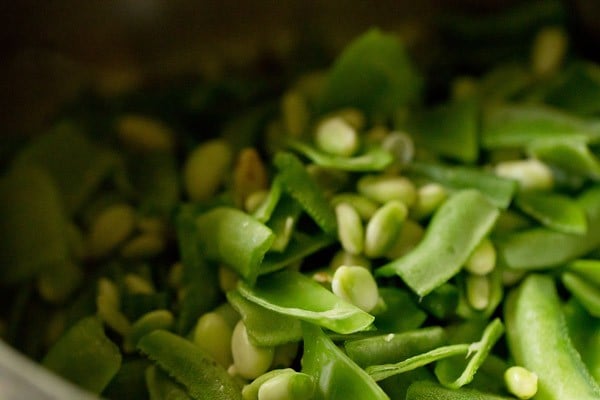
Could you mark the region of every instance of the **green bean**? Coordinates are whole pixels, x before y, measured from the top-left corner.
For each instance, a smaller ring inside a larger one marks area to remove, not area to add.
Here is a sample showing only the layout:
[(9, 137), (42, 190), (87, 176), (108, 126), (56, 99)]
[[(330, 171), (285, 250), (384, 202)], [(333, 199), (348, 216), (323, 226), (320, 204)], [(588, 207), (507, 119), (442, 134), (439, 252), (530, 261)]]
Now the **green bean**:
[(559, 78), (544, 95), (544, 100), (549, 104), (583, 115), (592, 115), (598, 111), (598, 98), (600, 91), (600, 80), (598, 72), (598, 66), (590, 62), (576, 61), (567, 66), (563, 73), (560, 74)]
[(556, 139), (581, 140), (585, 142), (596, 141), (600, 138), (600, 132), (585, 121), (570, 114), (548, 106), (521, 104), (512, 104), (510, 105), (493, 105), (484, 111), (482, 125), (482, 144), (484, 148), (491, 149), (510, 147), (525, 147), (536, 140), (541, 139)]
[(408, 389), (406, 400), (426, 400), (435, 399), (458, 400), (508, 400), (513, 398), (511, 397), (499, 396), (492, 394), (484, 393), (474, 389), (449, 389), (430, 381), (419, 381), (412, 384)]
[(295, 318), (275, 312), (256, 304), (242, 296), (238, 291), (231, 291), (227, 293), (227, 298), (229, 302), (241, 315), (242, 319), (248, 330), (248, 334), (251, 341), (258, 346), (268, 346), (273, 347), (287, 343), (299, 341), (302, 336), (300, 322)]
[(148, 390), (145, 376), (149, 365), (146, 359), (135, 359), (133, 360), (125, 360), (117, 373), (110, 382), (108, 386), (103, 390), (102, 395), (105, 398), (118, 398), (122, 396), (132, 400), (144, 400), (148, 399)]
[(536, 219), (549, 228), (565, 233), (578, 234), (585, 234), (587, 230), (587, 224), (585, 212), (576, 202), (565, 196), (551, 193), (538, 193), (528, 192), (519, 194), (516, 199), (516, 205), (525, 213)]
[(436, 317), (442, 319), (448, 319), (456, 314), (459, 303), (459, 290), (454, 284), (448, 283), (444, 283), (420, 299), (420, 304), (427, 312)]
[[(371, 29), (347, 47), (334, 64), (329, 73), (317, 105), (318, 111), (322, 113), (349, 106), (358, 108), (368, 115), (390, 113), (396, 111), (398, 107), (415, 102), (419, 97), (422, 84), (422, 79), (411, 63), (402, 44), (390, 36), (384, 34), (377, 29)], [(349, 85), (349, 81), (357, 84)]]
[(294, 232), (289, 244), (283, 253), (267, 253), (260, 267), (259, 274), (262, 275), (280, 270), (301, 260), (334, 243), (334, 237), (324, 233), (310, 236), (299, 232)]
[(42, 361), (43, 365), (58, 374), (78, 385), (94, 393), (100, 393), (109, 383), (121, 366), (121, 354), (117, 346), (106, 337), (99, 320), (93, 317), (89, 317), (81, 320), (70, 328), (48, 352)]
[(600, 244), (600, 187), (592, 187), (579, 196), (577, 203), (586, 212), (588, 231), (583, 235), (573, 235), (538, 227), (525, 230), (499, 237), (496, 243), (500, 263), (514, 269), (540, 269), (559, 266), (588, 253)]
[(335, 214), (322, 193), (311, 178), (298, 158), (289, 153), (278, 153), (274, 161), (275, 166), (278, 168), (279, 172), (278, 176), (285, 191), (292, 197), (301, 204), (304, 209), (325, 232), (331, 234), (335, 232), (336, 228)]
[(137, 153), (129, 155), (127, 162), (127, 175), (131, 184), (131, 188), (139, 199), (139, 208), (146, 212), (154, 214), (168, 216), (177, 204), (179, 200), (181, 189), (180, 184), (178, 164), (175, 154), (162, 152), (151, 152), (149, 153)]
[(532, 274), (523, 281), (517, 290), (510, 294), (504, 310), (507, 327), (507, 337), (510, 350), (517, 364), (537, 374), (539, 379), (537, 397), (542, 400), (551, 399), (596, 399), (600, 397), (600, 388), (590, 375), (574, 347), (568, 334), (564, 316), (561, 312), (559, 300), (552, 277)]
[(132, 324), (131, 329), (126, 339), (126, 343), (125, 347), (129, 350), (135, 349), (137, 344), (142, 337), (155, 330), (162, 329), (167, 330), (172, 328), (174, 324), (174, 316), (169, 310), (155, 310), (144, 315), (137, 320)]
[(283, 196), (280, 200), (267, 223), (267, 226), (271, 229), (275, 236), (275, 238), (271, 246), (270, 251), (283, 252), (287, 247), (291, 239), (298, 220), (302, 212), (302, 208), (299, 203), (287, 196)]
[(316, 388), (315, 399), (345, 400), (360, 399), (389, 399), (383, 391), (372, 379), (337, 347), (322, 331), (319, 327), (303, 322), (304, 352), (301, 371), (313, 377), (317, 383)]
[(261, 277), (253, 288), (241, 281), (238, 288), (240, 294), (250, 301), (276, 312), (320, 325), (339, 333), (352, 333), (366, 328), (373, 322), (374, 317), (341, 299), (322, 287), (317, 283), (299, 273), (291, 271), (283, 271)]
[(267, 222), (271, 217), (282, 195), (282, 188), (281, 179), (275, 178), (272, 183), (268, 193), (264, 200), (252, 214), (257, 220), (263, 223)]
[(569, 139), (541, 139), (532, 142), (527, 149), (528, 153), (547, 164), (555, 167), (574, 175), (584, 177), (596, 181), (600, 180), (600, 161), (590, 150), (587, 145), (583, 140)]
[(430, 179), (452, 189), (462, 189), (471, 188), (478, 189), (482, 194), (486, 195), (491, 202), (498, 207), (504, 209), (508, 207), (518, 186), (513, 181), (496, 176), (491, 173), (471, 167), (460, 167), (444, 165), (439, 165), (420, 162), (416, 162), (410, 165), (410, 172)]
[(468, 351), (467, 359), (454, 357), (442, 360), (437, 363), (435, 369), (435, 373), (441, 384), (449, 388), (456, 389), (461, 387), (471, 382), (476, 372), (481, 366), (497, 341), (504, 334), (504, 326), (497, 317), (486, 327), (480, 340), (471, 344)]
[(177, 381), (185, 387), (191, 397), (198, 400), (207, 398), (216, 399), (241, 399), (240, 389), (227, 372), (202, 350), (190, 342), (171, 333), (161, 330), (157, 330), (143, 337), (138, 343), (138, 348)]
[(81, 286), (83, 279), (83, 272), (81, 268), (71, 261), (64, 262), (55, 264), (44, 270), (38, 275), (37, 285), (40, 296), (50, 303), (63, 303)]
[(82, 128), (74, 124), (64, 122), (59, 124), (47, 134), (39, 135), (15, 157), (14, 165), (24, 167), (38, 167), (50, 176), (57, 187), (65, 207), (70, 215), (78, 211), (102, 183), (103, 181), (119, 164), (119, 156), (113, 152), (95, 145), (81, 132)]
[(563, 306), (563, 310), (570, 336), (575, 347), (593, 377), (597, 382), (600, 381), (600, 321), (589, 314), (584, 307), (579, 304), (576, 299), (573, 298)]
[(593, 317), (600, 317), (600, 287), (591, 283), (584, 278), (570, 272), (565, 272), (561, 275), (561, 279), (564, 285), (571, 293), (584, 307)]
[(415, 133), (416, 144), (428, 149), (439, 155), (451, 158), (469, 164), (474, 163), (479, 157), (478, 134), (478, 110), (477, 103), (472, 99), (468, 98), (440, 105), (417, 116), (410, 126)]
[(446, 343), (446, 335), (442, 328), (436, 326), (399, 333), (393, 333), (375, 336), (363, 339), (346, 341), (344, 345), (347, 355), (358, 365), (363, 368), (373, 365), (390, 363), (412, 357), (418, 354), (427, 352)]
[(147, 368), (145, 375), (146, 385), (148, 389), (150, 400), (189, 400), (191, 398), (183, 387), (173, 380), (160, 369), (154, 365), (152, 365)]
[(4, 283), (13, 283), (31, 278), (43, 270), (55, 264), (66, 263), (69, 258), (69, 252), (66, 232), (67, 224), (60, 200), (58, 191), (50, 177), (42, 170), (32, 166), (25, 166), (13, 169), (8, 174), (0, 179), (0, 217), (2, 221), (2, 227), (0, 231), (0, 281)]
[(387, 252), (384, 256), (388, 259), (397, 259), (405, 255), (414, 249), (422, 239), (424, 235), (424, 228), (416, 222), (409, 218), (404, 221), (404, 223), (396, 241)]
[[(194, 211), (189, 207), (182, 207), (176, 217), (175, 223), (182, 266), (182, 280), (183, 284), (181, 288), (183, 295), (181, 300), (179, 317), (177, 323), (177, 331), (181, 333), (187, 333), (201, 315), (215, 307), (218, 303), (219, 299), (218, 279), (215, 270), (205, 260), (198, 245), (198, 227), (196, 223)], [(202, 297), (196, 294), (202, 292)]]
[(570, 262), (566, 267), (567, 270), (576, 274), (584, 279), (588, 282), (598, 286), (600, 286), (600, 260), (585, 259), (581, 259)]
[(291, 141), (289, 144), (290, 148), (300, 153), (308, 158), (316, 164), (322, 167), (347, 171), (359, 172), (370, 171), (379, 171), (383, 170), (391, 164), (393, 160), (392, 156), (389, 152), (378, 147), (369, 149), (362, 154), (356, 155), (352, 157), (337, 155), (333, 155), (321, 152), (306, 144), (296, 141)]
[(457, 344), (455, 345), (451, 345), (439, 347), (424, 353), (419, 354), (408, 358), (400, 362), (393, 364), (374, 365), (366, 368), (366, 371), (374, 380), (379, 381), (390, 377), (394, 375), (403, 373), (429, 364), (442, 359), (454, 356), (460, 356), (462, 357), (469, 352), (469, 344)]
[[(434, 216), (423, 239), (414, 250), (405, 256), (382, 267), (375, 272), (379, 276), (389, 276), (397, 274), (420, 296), (424, 296), (445, 282), (457, 273), (473, 250), (490, 230), (499, 214), (498, 210), (485, 199), (477, 190), (465, 190), (454, 195), (443, 204)], [(468, 226), (464, 226), (466, 221), (470, 222)]]
[(270, 229), (243, 212), (232, 208), (218, 207), (200, 215), (196, 219), (198, 230), (199, 245), (206, 258), (210, 260), (222, 262), (230, 266), (244, 278), (251, 282), (256, 279), (261, 261), (274, 240), (274, 235)]
[(407, 291), (391, 287), (379, 287), (379, 294), (385, 305), (384, 309), (375, 314), (375, 324), (379, 332), (398, 333), (415, 329), (422, 325), (427, 318), (427, 314), (418, 307), (412, 297)]

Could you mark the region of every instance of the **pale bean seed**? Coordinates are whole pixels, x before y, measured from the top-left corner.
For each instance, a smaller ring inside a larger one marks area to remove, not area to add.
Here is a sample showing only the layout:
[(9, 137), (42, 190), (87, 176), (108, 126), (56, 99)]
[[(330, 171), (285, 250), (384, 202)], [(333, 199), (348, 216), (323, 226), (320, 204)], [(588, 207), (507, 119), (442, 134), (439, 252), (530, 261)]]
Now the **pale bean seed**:
[(568, 45), (566, 32), (562, 28), (556, 27), (546, 27), (538, 32), (534, 40), (531, 57), (532, 69), (535, 74), (541, 76), (547, 76), (557, 72), (564, 60)]
[(233, 362), (231, 346), (231, 342), (233, 331), (229, 324), (219, 313), (213, 312), (209, 312), (200, 317), (194, 329), (193, 338), (193, 342), (209, 354), (220, 364), (224, 367), (228, 367)]
[(152, 283), (138, 275), (134, 274), (126, 274), (124, 278), (124, 283), (126, 288), (129, 293), (136, 294), (151, 294), (156, 293)]
[(465, 269), (473, 274), (480, 275), (487, 275), (493, 270), (496, 264), (496, 251), (491, 241), (486, 238), (476, 247), (465, 263)]
[(134, 229), (135, 225), (135, 211), (129, 205), (123, 204), (117, 204), (107, 208), (97, 216), (93, 222), (89, 233), (88, 242), (88, 250), (90, 255), (95, 258), (106, 256), (130, 236)]
[(414, 217), (419, 220), (427, 217), (433, 214), (442, 203), (447, 199), (448, 193), (446, 189), (442, 185), (435, 183), (429, 183), (419, 187), (417, 194), (417, 200), (411, 212)]
[(484, 276), (469, 274), (466, 279), (466, 295), (470, 305), (476, 310), (483, 310), (489, 305), (490, 287), (489, 277)]
[(183, 176), (185, 189), (190, 199), (194, 201), (204, 201), (209, 199), (216, 194), (223, 182), (231, 165), (233, 157), (233, 153), (229, 144), (225, 141), (221, 139), (214, 139), (201, 144), (192, 151), (189, 155), (184, 166)]
[(341, 117), (333, 117), (322, 122), (318, 125), (315, 134), (315, 140), (318, 147), (325, 152), (335, 155), (344, 156), (348, 157), (352, 155), (358, 150), (359, 144), (359, 139), (356, 130)]
[(308, 107), (305, 99), (302, 94), (297, 91), (289, 91), (282, 98), (281, 106), (284, 126), (287, 134), (293, 137), (297, 138), (302, 136), (306, 129), (310, 118)]
[(128, 259), (137, 259), (150, 258), (158, 255), (165, 249), (166, 245), (165, 240), (161, 237), (153, 233), (144, 233), (132, 239), (123, 245), (120, 252), (122, 257)]
[(127, 115), (120, 118), (117, 123), (117, 130), (119, 139), (123, 144), (131, 149), (139, 151), (172, 151), (174, 147), (174, 132), (162, 122), (140, 115)]
[(254, 379), (267, 371), (273, 361), (274, 353), (274, 348), (270, 347), (258, 347), (252, 344), (249, 339), (246, 328), (243, 322), (239, 321), (234, 329), (231, 341), (231, 351), (236, 372), (242, 377), (248, 379)]
[[(530, 399), (536, 395), (538, 386), (538, 376), (533, 372), (519, 366), (514, 366), (507, 369), (504, 374), (504, 378), (506, 386), (509, 392), (522, 400)], [(564, 383), (568, 385), (568, 382)]]
[(382, 256), (391, 249), (398, 239), (404, 222), (408, 213), (406, 206), (400, 201), (389, 201), (377, 211), (368, 223), (366, 227), (365, 237), (364, 252), (367, 257), (373, 258)]
[(363, 251), (364, 237), (364, 230), (360, 216), (356, 210), (349, 203), (340, 203), (335, 208), (338, 230), (338, 236), (344, 250), (352, 254), (359, 254)]
[(554, 178), (551, 170), (547, 165), (535, 159), (527, 159), (525, 160), (506, 161), (497, 164), (495, 168), (496, 175), (506, 178), (518, 181), (522, 190), (547, 190), (552, 188), (554, 183)]
[(415, 203), (417, 196), (417, 192), (413, 183), (408, 178), (397, 176), (376, 176), (370, 175), (362, 178), (358, 181), (357, 188), (361, 194), (373, 200), (382, 204), (392, 200), (397, 200), (402, 202), (409, 208)]
[(333, 293), (367, 312), (371, 311), (377, 304), (379, 297), (378, 287), (371, 273), (365, 268), (357, 266), (341, 266), (335, 272), (332, 282), (332, 289)]

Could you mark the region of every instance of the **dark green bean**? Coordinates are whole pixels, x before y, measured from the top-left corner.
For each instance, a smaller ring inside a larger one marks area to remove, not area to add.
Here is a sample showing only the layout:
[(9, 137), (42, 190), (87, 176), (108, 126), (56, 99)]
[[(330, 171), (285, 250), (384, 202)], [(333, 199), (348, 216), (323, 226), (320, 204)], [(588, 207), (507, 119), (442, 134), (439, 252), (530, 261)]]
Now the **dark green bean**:
[(94, 393), (100, 393), (117, 373), (121, 365), (121, 354), (117, 346), (106, 337), (101, 322), (95, 317), (88, 317), (81, 320), (69, 329), (49, 351), (42, 361), (43, 365), (58, 374), (78, 385)]

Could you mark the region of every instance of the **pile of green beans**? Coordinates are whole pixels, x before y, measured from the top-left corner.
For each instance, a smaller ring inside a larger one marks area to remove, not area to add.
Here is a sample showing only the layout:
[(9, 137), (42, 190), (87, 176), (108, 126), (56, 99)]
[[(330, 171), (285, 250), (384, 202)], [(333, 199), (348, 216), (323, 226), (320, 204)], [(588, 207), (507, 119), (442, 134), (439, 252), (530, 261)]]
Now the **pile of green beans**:
[[(86, 133), (81, 121), (68, 115), (47, 132), (18, 147), (0, 180), (0, 285), (9, 298), (0, 315), (0, 337), (57, 374), (102, 398), (291, 400), (310, 399), (459, 399), (600, 400), (600, 68), (592, 63), (567, 57), (567, 35), (558, 27), (539, 30), (528, 62), (499, 66), (480, 77), (457, 77), (447, 100), (432, 105), (423, 103), (424, 81), (397, 37), (372, 29), (352, 42), (327, 72), (302, 76), (276, 102), (242, 111), (214, 137), (187, 134), (158, 116), (119, 110), (100, 136)], [(200, 102), (211, 103), (208, 91)]]

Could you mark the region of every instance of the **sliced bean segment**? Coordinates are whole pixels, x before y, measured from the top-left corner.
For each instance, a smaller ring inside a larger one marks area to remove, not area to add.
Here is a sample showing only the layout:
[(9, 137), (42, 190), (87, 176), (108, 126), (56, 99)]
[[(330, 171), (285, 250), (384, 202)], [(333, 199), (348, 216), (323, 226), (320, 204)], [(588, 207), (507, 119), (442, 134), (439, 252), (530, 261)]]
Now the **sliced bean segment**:
[(507, 327), (507, 338), (511, 353), (518, 364), (537, 374), (539, 379), (537, 397), (542, 400), (553, 399), (598, 399), (600, 395), (600, 388), (590, 375), (569, 337), (564, 316), (561, 311), (559, 300), (552, 277), (532, 274), (525, 278), (518, 289), (510, 294), (504, 310)]
[(567, 234), (543, 228), (533, 228), (500, 237), (496, 243), (500, 260), (506, 266), (516, 269), (540, 269), (558, 266), (584, 255), (600, 245), (600, 187), (592, 187), (579, 196), (577, 203), (586, 212), (588, 229), (584, 235)]
[(404, 332), (396, 334), (392, 333), (368, 338), (349, 341), (345, 342), (344, 347), (349, 357), (360, 366), (364, 368), (372, 365), (385, 364), (409, 358), (418, 354), (427, 352), (446, 343), (446, 335), (444, 331), (441, 327), (430, 327), (422, 329)]
[(427, 230), (423, 239), (412, 252), (384, 266), (375, 272), (380, 276), (390, 276), (397, 274), (420, 296), (424, 296), (444, 283), (458, 272), (476, 246), (487, 234), (495, 222), (499, 214), (498, 209), (488, 202), (485, 197), (477, 191), (471, 190), (465, 190), (454, 195), (436, 212)]
[(273, 311), (298, 318), (302, 320), (318, 324), (339, 333), (351, 333), (365, 329), (373, 322), (374, 317), (355, 306), (341, 299), (311, 279), (306, 277), (299, 273), (291, 271), (283, 271), (261, 277), (255, 286), (251, 287), (245, 283), (241, 282), (238, 288), (240, 294), (250, 301)]
[(192, 398), (199, 400), (207, 398), (216, 399), (242, 399), (240, 389), (232, 377), (207, 354), (189, 341), (163, 330), (157, 330), (143, 337), (138, 343), (138, 348), (171, 376), (185, 387)]
[[(388, 399), (388, 397), (369, 375), (344, 354), (322, 331), (319, 327), (303, 322), (304, 346), (304, 352), (301, 371), (313, 377), (317, 381), (315, 399), (345, 400), (380, 399)], [(335, 384), (344, 381), (343, 385)]]
[(106, 337), (100, 322), (96, 317), (89, 317), (81, 320), (69, 329), (50, 350), (42, 360), (42, 364), (49, 369), (82, 387), (94, 393), (99, 393), (103, 390), (120, 368), (122, 356), (117, 346)]

